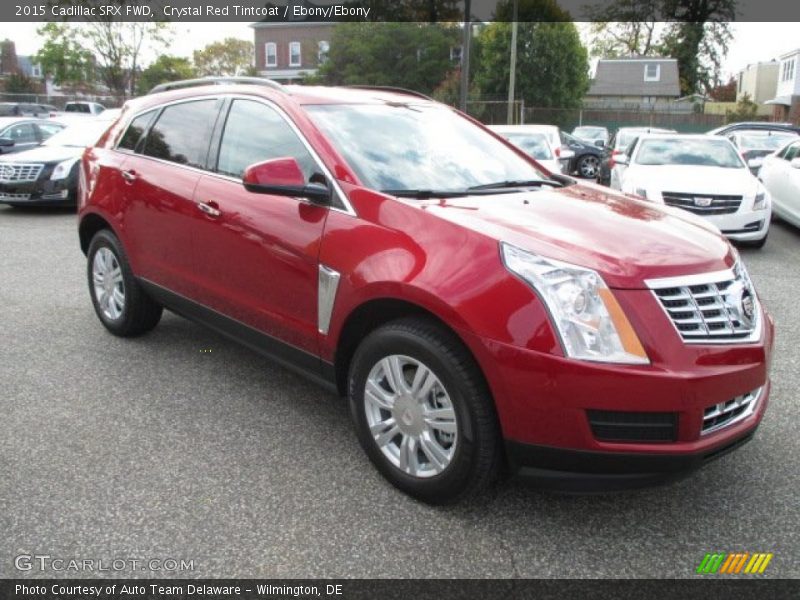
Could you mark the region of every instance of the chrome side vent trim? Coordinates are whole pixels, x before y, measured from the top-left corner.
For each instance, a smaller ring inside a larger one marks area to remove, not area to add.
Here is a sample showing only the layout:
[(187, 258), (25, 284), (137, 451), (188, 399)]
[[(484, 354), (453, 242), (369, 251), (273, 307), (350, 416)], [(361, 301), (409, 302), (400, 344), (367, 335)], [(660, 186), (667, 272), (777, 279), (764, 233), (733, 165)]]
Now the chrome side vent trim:
[(320, 263), (318, 273), (318, 329), (321, 334), (327, 335), (329, 329), (331, 317), (340, 278), (340, 273)]

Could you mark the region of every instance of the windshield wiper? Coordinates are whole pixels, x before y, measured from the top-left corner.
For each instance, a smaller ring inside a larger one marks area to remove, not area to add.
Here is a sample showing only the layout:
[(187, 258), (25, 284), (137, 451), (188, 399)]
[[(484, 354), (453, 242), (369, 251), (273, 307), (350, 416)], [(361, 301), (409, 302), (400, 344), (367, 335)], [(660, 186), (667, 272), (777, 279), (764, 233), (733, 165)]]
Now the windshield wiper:
[(402, 197), (420, 199), (443, 198), (453, 198), (468, 195), (467, 191), (451, 190), (415, 189), (384, 189), (380, 192), (387, 194)]
[(548, 179), (532, 179), (528, 180), (512, 180), (502, 181), (474, 186), (467, 188), (469, 192), (484, 190), (488, 190), (508, 188), (513, 188), (548, 185), (555, 187), (562, 187), (565, 185), (559, 181)]

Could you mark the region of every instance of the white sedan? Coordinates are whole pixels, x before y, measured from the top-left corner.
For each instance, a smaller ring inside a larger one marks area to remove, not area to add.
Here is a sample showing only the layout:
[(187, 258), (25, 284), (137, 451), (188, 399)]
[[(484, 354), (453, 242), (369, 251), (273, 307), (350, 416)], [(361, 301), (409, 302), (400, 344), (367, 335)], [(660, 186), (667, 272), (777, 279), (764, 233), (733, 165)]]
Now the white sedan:
[(759, 177), (771, 195), (775, 214), (795, 226), (800, 228), (800, 139), (787, 145), (780, 150), (764, 158)]
[(656, 202), (679, 208), (702, 217), (714, 225), (728, 238), (761, 248), (766, 242), (771, 215), (771, 201), (769, 192), (751, 173), (742, 156), (728, 139), (715, 136), (666, 134), (646, 134), (632, 143), (625, 154), (616, 156), (611, 178), (612, 187)]
[[(511, 125), (493, 125), (488, 128), (507, 140), (530, 156), (552, 173), (563, 173), (563, 161), (572, 158), (575, 154), (570, 150), (562, 150), (560, 146), (553, 146), (552, 136), (545, 126)], [(558, 128), (551, 126), (556, 133), (556, 139), (558, 139)]]

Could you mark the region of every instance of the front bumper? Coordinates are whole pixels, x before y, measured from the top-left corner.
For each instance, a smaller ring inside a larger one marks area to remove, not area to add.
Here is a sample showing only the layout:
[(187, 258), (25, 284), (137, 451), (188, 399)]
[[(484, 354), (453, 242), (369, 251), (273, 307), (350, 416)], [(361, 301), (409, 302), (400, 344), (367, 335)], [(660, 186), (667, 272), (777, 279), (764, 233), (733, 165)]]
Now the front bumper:
[(745, 242), (750, 241), (758, 241), (762, 239), (767, 235), (771, 218), (771, 208), (757, 211), (747, 210), (727, 215), (708, 216), (704, 218), (719, 228), (723, 235), (732, 240)]
[[(512, 471), (554, 488), (570, 491), (631, 488), (677, 478), (749, 440), (764, 415), (769, 399), (770, 387), (768, 373), (774, 335), (771, 317), (764, 311), (761, 338), (753, 343), (688, 345), (665, 322), (662, 309), (652, 300), (652, 294), (645, 290), (614, 291), (644, 343), (652, 364), (645, 366), (618, 365), (580, 361), (481, 338), (473, 338), (469, 343), (482, 367), (493, 393)], [(601, 434), (595, 418), (595, 414), (620, 415), (621, 422), (633, 414), (653, 417), (667, 415), (673, 424), (667, 436), (647, 438), (647, 422), (642, 427), (643, 435), (626, 439)], [(710, 420), (715, 408), (759, 390), (753, 408), (719, 428)]]
[(22, 183), (0, 183), (0, 203), (19, 206), (32, 205), (75, 205), (77, 196), (77, 178), (71, 176), (65, 179), (55, 181), (41, 177), (35, 181)]

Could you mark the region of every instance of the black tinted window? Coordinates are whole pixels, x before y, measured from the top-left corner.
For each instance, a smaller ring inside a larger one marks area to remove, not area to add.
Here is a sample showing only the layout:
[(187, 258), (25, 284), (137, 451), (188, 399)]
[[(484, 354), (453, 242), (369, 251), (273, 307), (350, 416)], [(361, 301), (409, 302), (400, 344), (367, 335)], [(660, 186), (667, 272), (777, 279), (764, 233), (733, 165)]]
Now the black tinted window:
[(148, 134), (144, 150), (145, 155), (195, 167), (204, 168), (205, 164), (209, 140), (209, 132), (217, 112), (215, 99), (181, 103), (166, 107)]
[(307, 180), (317, 169), (315, 162), (299, 138), (283, 118), (273, 109), (259, 102), (243, 100), (234, 100), (227, 118), (220, 149), (217, 171), (239, 178), (246, 167), (256, 163), (275, 158), (293, 157), (297, 160)]
[(140, 144), (143, 140), (142, 136), (146, 130), (155, 114), (155, 111), (151, 111), (138, 116), (132, 120), (125, 133), (118, 144), (118, 148), (125, 149), (133, 151), (140, 150)]

